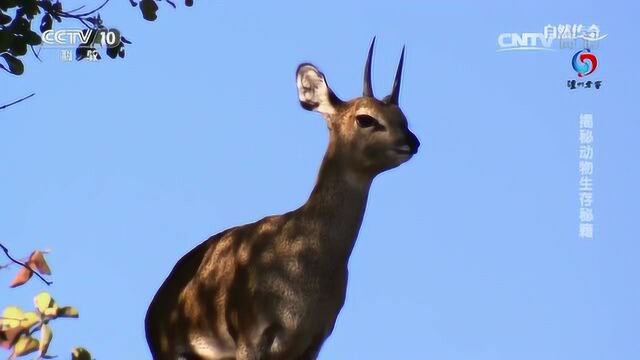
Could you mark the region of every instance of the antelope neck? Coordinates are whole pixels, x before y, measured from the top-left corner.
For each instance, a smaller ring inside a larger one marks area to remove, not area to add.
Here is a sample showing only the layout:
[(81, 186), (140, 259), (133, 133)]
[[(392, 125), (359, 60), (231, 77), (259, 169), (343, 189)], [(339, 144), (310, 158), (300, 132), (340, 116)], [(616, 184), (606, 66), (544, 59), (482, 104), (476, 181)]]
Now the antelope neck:
[(300, 219), (306, 223), (316, 225), (308, 227), (316, 233), (308, 235), (316, 236), (320, 246), (329, 248), (330, 255), (336, 260), (348, 258), (353, 248), (363, 219), (372, 178), (355, 173), (330, 148), (323, 160), (314, 189), (306, 203), (299, 210)]

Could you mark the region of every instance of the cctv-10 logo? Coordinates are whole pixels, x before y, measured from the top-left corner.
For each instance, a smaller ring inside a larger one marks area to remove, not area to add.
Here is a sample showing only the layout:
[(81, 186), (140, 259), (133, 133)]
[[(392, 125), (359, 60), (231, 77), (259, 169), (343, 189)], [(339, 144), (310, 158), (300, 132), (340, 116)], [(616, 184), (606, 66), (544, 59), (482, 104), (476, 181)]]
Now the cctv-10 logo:
[(82, 46), (87, 46), (100, 45), (107, 48), (113, 48), (119, 46), (121, 41), (121, 33), (116, 29), (112, 29), (102, 28), (100, 29), (70, 29), (48, 30), (42, 34), (43, 45), (50, 47), (61, 48), (72, 48), (79, 45)]

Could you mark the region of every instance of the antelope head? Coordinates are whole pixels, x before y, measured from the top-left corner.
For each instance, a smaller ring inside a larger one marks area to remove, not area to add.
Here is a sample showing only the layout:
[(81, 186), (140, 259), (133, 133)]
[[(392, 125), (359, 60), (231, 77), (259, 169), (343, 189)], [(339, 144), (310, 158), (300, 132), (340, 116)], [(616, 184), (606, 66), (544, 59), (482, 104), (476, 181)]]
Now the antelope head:
[(330, 131), (330, 143), (328, 153), (337, 158), (347, 167), (363, 175), (374, 176), (386, 170), (396, 167), (410, 159), (417, 151), (420, 143), (416, 136), (409, 130), (407, 120), (399, 105), (399, 97), (405, 49), (403, 47), (391, 93), (380, 100), (374, 96), (371, 76), (372, 60), (375, 37), (370, 46), (364, 72), (363, 95), (349, 101), (342, 101), (329, 86), (325, 77), (313, 64), (302, 63), (297, 70), (297, 86), (300, 103), (304, 109), (318, 112), (323, 115)]

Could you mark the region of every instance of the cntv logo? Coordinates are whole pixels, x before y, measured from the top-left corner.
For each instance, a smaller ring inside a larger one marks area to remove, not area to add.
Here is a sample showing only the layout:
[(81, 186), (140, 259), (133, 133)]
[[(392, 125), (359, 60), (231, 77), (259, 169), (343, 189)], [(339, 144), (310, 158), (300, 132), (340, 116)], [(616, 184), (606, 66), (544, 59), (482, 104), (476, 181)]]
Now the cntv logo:
[(555, 51), (554, 42), (557, 41), (560, 48), (574, 48), (577, 41), (582, 40), (586, 47), (595, 47), (599, 41), (607, 37), (607, 34), (602, 34), (598, 25), (594, 24), (590, 26), (586, 26), (582, 24), (562, 24), (554, 25), (548, 24), (543, 28), (543, 32), (527, 32), (521, 33), (509, 32), (498, 34), (498, 47), (497, 52), (530, 50)]
[(532, 50), (555, 51), (551, 48), (553, 43), (554, 38), (548, 37), (541, 33), (503, 33), (498, 36), (498, 44), (500, 48), (497, 51)]

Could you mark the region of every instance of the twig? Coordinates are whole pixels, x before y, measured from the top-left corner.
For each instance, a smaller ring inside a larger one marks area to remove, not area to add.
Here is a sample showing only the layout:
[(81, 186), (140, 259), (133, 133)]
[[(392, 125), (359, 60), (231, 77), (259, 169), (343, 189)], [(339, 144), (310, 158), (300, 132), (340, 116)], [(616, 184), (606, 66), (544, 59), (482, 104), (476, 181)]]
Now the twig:
[(66, 11), (69, 13), (73, 13), (78, 11), (86, 7), (86, 5), (83, 5), (79, 7), (72, 10)]
[(0, 320), (9, 320), (20, 321), (29, 320), (26, 318), (21, 318), (5, 317), (0, 317)]
[(29, 98), (34, 96), (36, 94), (34, 93), (31, 94), (15, 101), (11, 103), (0, 106), (0, 110), (2, 110), (8, 107), (16, 104)]
[(10, 255), (9, 251), (4, 245), (0, 243), (0, 247), (5, 253), (8, 258), (15, 263), (27, 269), (33, 273), (43, 281), (48, 286), (52, 284), (52, 282), (48, 281), (37, 272), (27, 265), (26, 264), (15, 259)]
[[(3, 264), (0, 265), (0, 270), (4, 269), (16, 264), (17, 263), (11, 262)], [(43, 254), (48, 254), (52, 252), (52, 250), (50, 249), (41, 249), (43, 250), (38, 250)], [(27, 262), (29, 258), (30, 257), (26, 257), (19, 259), (19, 260), (23, 262)]]
[(40, 59), (39, 54), (40, 50), (38, 50), (37, 54), (36, 52), (33, 45), (30, 45), (31, 50), (34, 56), (36, 57), (38, 61), (42, 62), (41, 57)]
[(44, 1), (39, 1), (38, 6), (50, 14), (55, 17), (56, 16), (62, 18), (71, 18), (80, 21), (83, 25), (89, 29), (94, 29), (95, 27), (88, 24), (87, 20), (90, 20), (89, 16), (97, 12), (103, 8), (108, 4), (110, 0), (105, 0), (103, 3), (93, 10), (82, 13), (74, 13), (86, 7), (84, 5), (78, 8), (68, 11), (52, 11), (50, 6), (46, 6)]
[[(10, 262), (5, 264), (0, 265), (0, 270), (7, 268), (8, 268), (13, 265), (15, 265), (15, 263), (14, 262)], [(25, 259), (20, 259), (20, 261), (25, 262), (29, 259), (27, 258), (23, 258)]]
[(100, 6), (90, 11), (80, 14), (72, 14), (70, 13), (79, 9), (77, 9), (64, 13), (67, 15), (72, 15), (75, 17), (82, 17), (90, 15), (98, 11), (104, 7), (110, 0), (105, 0)]
[(29, 331), (29, 336), (33, 335), (34, 333), (38, 331), (42, 328), (42, 324), (44, 324), (41, 322), (38, 324)]

